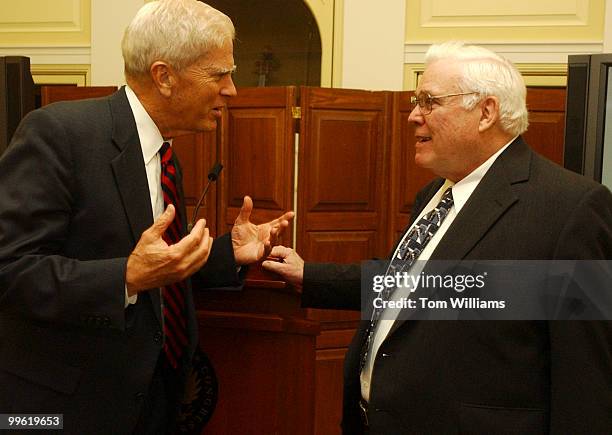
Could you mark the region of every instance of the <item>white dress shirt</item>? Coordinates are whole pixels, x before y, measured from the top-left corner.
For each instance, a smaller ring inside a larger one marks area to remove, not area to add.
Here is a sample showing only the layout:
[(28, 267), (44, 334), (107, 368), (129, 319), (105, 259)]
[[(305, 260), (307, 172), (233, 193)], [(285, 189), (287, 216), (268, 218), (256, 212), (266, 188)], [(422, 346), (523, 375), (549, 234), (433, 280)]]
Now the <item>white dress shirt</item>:
[[(516, 138), (516, 136), (471, 173), (457, 183), (447, 180), (431, 199), (414, 221), (410, 229), (426, 214), (437, 206), (447, 188), (452, 186), (453, 205), (437, 231), (430, 240), (408, 272), (414, 275), (420, 274), (426, 262), (440, 242), (456, 217), (489, 169), (498, 157)], [(383, 312), (374, 332), (365, 364), (360, 376), (362, 398), (369, 401), (371, 379), (373, 366), (379, 347), (387, 336), (400, 310), (392, 310), (388, 313)], [(401, 300), (401, 298), (408, 297), (412, 289), (406, 286), (399, 288), (390, 296), (390, 300)], [(405, 231), (402, 240), (407, 236), (410, 231)], [(400, 242), (393, 256), (397, 255), (397, 250), (401, 244)]]
[[(158, 128), (145, 109), (132, 89), (126, 85), (125, 90), (136, 124), (137, 131), (141, 146), (146, 172), (150, 196), (151, 207), (154, 219), (160, 216), (164, 211), (164, 207), (163, 192), (161, 188), (161, 163), (159, 151), (164, 141), (172, 143), (172, 139), (164, 140)], [(130, 304), (137, 302), (137, 295), (128, 297), (126, 288), (126, 307)]]

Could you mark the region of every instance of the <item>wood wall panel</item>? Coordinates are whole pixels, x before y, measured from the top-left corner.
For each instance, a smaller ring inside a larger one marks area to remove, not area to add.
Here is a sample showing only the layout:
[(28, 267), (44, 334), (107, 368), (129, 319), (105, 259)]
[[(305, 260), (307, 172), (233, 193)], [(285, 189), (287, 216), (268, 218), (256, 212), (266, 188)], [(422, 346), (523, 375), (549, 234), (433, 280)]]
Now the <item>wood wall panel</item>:
[(56, 85), (44, 85), (40, 87), (41, 95), (41, 106), (43, 106), (58, 101), (76, 100), (90, 98), (97, 98), (110, 95), (117, 91), (117, 86), (102, 86), (90, 87), (80, 86), (64, 85), (60, 86)]
[[(221, 162), (227, 167), (222, 184), (217, 212), (226, 229), (230, 229), (238, 214), (245, 195), (250, 195), (254, 203), (254, 211), (250, 220), (256, 223), (266, 222), (293, 208), (295, 123), (292, 117), (292, 109), (296, 103), (296, 87), (282, 87), (280, 88), (241, 88), (238, 96), (230, 100), (221, 124), (218, 149)], [(280, 242), (287, 246), (292, 246), (292, 230), (291, 226), (283, 232)]]
[(308, 197), (307, 211), (375, 211), (377, 185), (370, 182), (381, 178), (383, 166), (376, 156), (383, 154), (384, 141), (380, 137), (383, 131), (381, 112), (366, 111), (362, 112), (312, 109), (309, 114), (311, 123), (312, 141), (305, 156), (308, 160), (305, 175), (311, 182)]
[(305, 246), (307, 251), (315, 254), (320, 262), (334, 262), (339, 258), (346, 262), (357, 263), (368, 257), (368, 253), (372, 252), (376, 243), (377, 234), (372, 231), (336, 231), (316, 232), (312, 231), (306, 233), (306, 237)]
[(315, 435), (328, 435), (341, 434), (341, 430), (340, 425), (342, 416), (343, 374), (344, 357), (346, 352), (346, 348), (339, 348), (335, 349), (329, 349), (317, 350), (316, 354), (315, 377), (315, 397), (324, 399), (315, 402), (315, 412), (314, 431)]
[[(285, 194), (286, 186), (275, 181), (285, 178), (285, 167), (281, 164), (273, 164), (277, 162), (282, 162), (288, 157), (284, 155), (288, 150), (283, 145), (285, 139), (284, 122), (284, 108), (237, 108), (230, 111), (229, 116), (229, 139), (230, 147), (227, 157), (229, 179), (227, 200), (229, 206), (239, 208), (242, 204), (244, 195), (248, 194), (257, 201), (259, 206), (268, 209), (282, 210), (285, 205)], [(251, 169), (245, 172), (245, 168)]]
[(529, 87), (527, 91), (527, 104), (529, 112), (529, 118), (530, 124), (528, 130), (522, 135), (527, 143), (537, 152), (543, 155), (558, 164), (563, 165), (564, 128), (565, 126), (565, 108), (566, 88), (549, 88)]
[[(183, 186), (188, 222), (192, 220), (195, 207), (208, 181), (208, 174), (216, 160), (216, 132), (206, 132), (197, 134), (178, 137), (173, 140), (173, 149), (178, 157), (183, 171)], [(206, 225), (209, 229), (213, 237), (217, 237), (217, 219), (216, 212), (217, 190), (217, 181), (211, 185), (199, 210), (197, 219), (201, 218), (206, 219)]]
[[(300, 134), (298, 196), (298, 251), (309, 261), (353, 262), (370, 258), (382, 251), (387, 230), (385, 219), (387, 215), (385, 204), (386, 180), (384, 176), (387, 166), (389, 142), (391, 97), (389, 92), (373, 92), (335, 89), (301, 88), (300, 96), (302, 111)], [(372, 240), (365, 245), (356, 245), (352, 234), (372, 233)], [(319, 248), (325, 236), (325, 249)], [(351, 248), (350, 243), (359, 248)], [(309, 234), (316, 231), (316, 236)]]

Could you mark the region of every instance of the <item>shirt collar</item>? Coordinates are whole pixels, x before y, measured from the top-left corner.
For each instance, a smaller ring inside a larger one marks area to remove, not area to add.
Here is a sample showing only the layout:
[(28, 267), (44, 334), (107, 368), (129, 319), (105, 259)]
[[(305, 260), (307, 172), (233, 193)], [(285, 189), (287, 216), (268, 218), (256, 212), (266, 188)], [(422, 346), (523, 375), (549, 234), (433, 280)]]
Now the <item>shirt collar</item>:
[(499, 156), (518, 136), (516, 136), (501, 148), (487, 160), (468, 175), (454, 185), (452, 190), (453, 202), (457, 214), (465, 204), (482, 179)]
[[(139, 137), (145, 165), (147, 165), (157, 154), (164, 140), (158, 128), (132, 89), (126, 85), (125, 89), (127, 98), (134, 116)], [(166, 142), (172, 142), (171, 139)]]

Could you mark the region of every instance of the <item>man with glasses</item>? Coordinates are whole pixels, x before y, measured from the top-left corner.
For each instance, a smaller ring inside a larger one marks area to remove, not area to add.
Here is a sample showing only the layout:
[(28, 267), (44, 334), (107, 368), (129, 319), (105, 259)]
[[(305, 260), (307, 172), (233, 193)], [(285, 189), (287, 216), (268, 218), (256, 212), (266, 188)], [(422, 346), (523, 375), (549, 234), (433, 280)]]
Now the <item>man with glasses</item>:
[(240, 289), (243, 277), (239, 267), (261, 258), (278, 232), (288, 225), (292, 212), (257, 227), (248, 220), (254, 205), (248, 196), (230, 234), (212, 240), (202, 218), (188, 231), (179, 162), (172, 152), (172, 138), (215, 129), (228, 99), (237, 94), (232, 80), (234, 27), (228, 16), (197, 0), (163, 0), (145, 3), (125, 31), (122, 45), (127, 86), (107, 98), (53, 104), (31, 112), (22, 122), (0, 162), (0, 413), (63, 415), (63, 434), (175, 434), (174, 424), (199, 337), (190, 277), (198, 272), (205, 286)]
[[(418, 193), (412, 214), (413, 220), (391, 254), (387, 271), (406, 270), (418, 274), (416, 259), (423, 263), (439, 260), (612, 260), (612, 193), (603, 186), (564, 169), (533, 152), (520, 136), (528, 127), (525, 85), (514, 64), (484, 48), (452, 42), (431, 46), (426, 55), (426, 68), (413, 99), (414, 107), (408, 119), (416, 129), (416, 163), (440, 176)], [(379, 317), (375, 309), (369, 321), (363, 321), (346, 355), (343, 421), (343, 433), (398, 434), (527, 434), (608, 433), (612, 425), (612, 325), (608, 322), (518, 321), (426, 321)], [(282, 262), (264, 262), (264, 266), (279, 273), (302, 289), (303, 306), (321, 308), (360, 309), (360, 271), (358, 266), (306, 263), (291, 249), (276, 246), (271, 253)]]

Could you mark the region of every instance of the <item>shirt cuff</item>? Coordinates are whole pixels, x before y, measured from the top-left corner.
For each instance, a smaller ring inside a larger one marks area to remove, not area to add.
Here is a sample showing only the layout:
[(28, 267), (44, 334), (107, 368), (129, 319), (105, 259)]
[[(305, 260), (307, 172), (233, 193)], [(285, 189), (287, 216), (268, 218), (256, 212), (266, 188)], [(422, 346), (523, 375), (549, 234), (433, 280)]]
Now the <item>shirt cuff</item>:
[(125, 301), (124, 308), (127, 308), (128, 306), (136, 303), (138, 295), (136, 294), (135, 293), (132, 297), (128, 296), (127, 284), (125, 287)]

